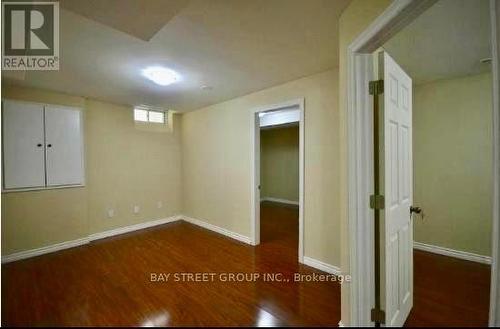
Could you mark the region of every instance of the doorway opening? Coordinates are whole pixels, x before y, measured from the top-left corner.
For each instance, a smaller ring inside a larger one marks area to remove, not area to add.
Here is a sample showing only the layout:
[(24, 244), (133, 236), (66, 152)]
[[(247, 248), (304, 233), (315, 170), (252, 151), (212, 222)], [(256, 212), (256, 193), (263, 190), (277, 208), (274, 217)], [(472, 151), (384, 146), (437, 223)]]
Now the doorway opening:
[(252, 237), (252, 243), (256, 245), (279, 236), (285, 240), (292, 246), (296, 246), (298, 261), (303, 263), (303, 232), (304, 228), (303, 219), (304, 204), (303, 200), (304, 160), (304, 100), (300, 99), (279, 104), (258, 108), (252, 112), (252, 139), (253, 143), (252, 162), (252, 201), (253, 205), (251, 217)]
[(289, 254), (294, 254), (298, 249), (298, 211), (299, 204), (298, 200), (299, 132), (298, 122), (299, 118), (298, 110), (287, 110), (291, 117), (289, 122), (269, 123), (273, 117), (285, 114), (281, 110), (268, 114), (264, 113), (260, 114), (260, 201), (260, 240), (261, 244), (278, 242), (284, 247), (291, 249)]
[[(438, 325), (448, 313), (448, 325), (487, 325), (490, 306), (490, 324), (494, 319), (494, 303), (490, 302), (489, 273), (492, 277), (492, 302), (496, 293), (495, 285), (496, 249), (498, 238), (498, 212), (495, 203), (498, 198), (498, 101), (494, 99), (498, 91), (497, 50), (481, 48), (480, 41), (484, 39), (486, 45), (495, 45), (495, 34), (488, 17), (494, 17), (495, 1), (410, 1), (394, 1), (349, 47), (348, 89), (349, 205), (348, 211), (349, 239), (349, 260), (352, 279), (349, 299), (350, 325), (367, 326), (377, 324), (404, 325), (409, 314), (407, 325)], [(383, 185), (379, 196), (374, 194), (374, 152), (380, 153), (381, 181)], [(414, 130), (406, 135), (399, 128), (405, 121), (401, 104), (407, 102), (414, 107), (409, 127)], [(381, 124), (378, 129), (373, 126), (375, 96), (381, 100)], [(376, 305), (375, 262), (381, 266), (380, 304)], [(427, 199), (432, 193), (444, 188), (450, 188), (456, 179), (462, 180), (461, 188)], [(413, 232), (401, 232), (394, 226), (403, 220), (416, 230), (417, 243), (413, 243)], [(380, 212), (381, 242), (375, 244), (374, 215)], [(448, 276), (472, 273), (473, 279), (453, 283)], [(479, 23), (464, 34), (455, 29), (465, 21)], [(481, 18), (469, 18), (453, 24), (455, 16), (476, 14), (482, 5)], [(463, 224), (455, 211), (468, 212), (470, 204), (476, 208)], [(402, 68), (414, 82), (413, 86), (400, 82), (405, 79), (396, 68)], [(415, 255), (415, 269), (405, 266), (404, 260)], [(409, 291), (412, 296), (415, 278), (415, 303), (406, 303)], [(373, 147), (376, 131), (382, 135), (378, 149)], [(458, 112), (445, 114), (442, 101), (451, 103), (447, 107)], [(380, 245), (381, 261), (374, 258), (375, 245)], [(420, 19), (424, 20), (425, 30), (414, 32)], [(475, 84), (479, 92), (462, 100)], [(416, 35), (399, 38), (397, 34), (412, 30)], [(450, 127), (436, 126), (437, 120), (448, 120)], [(447, 52), (453, 46), (453, 56), (440, 56), (435, 52)], [(482, 191), (463, 198), (469, 188)], [(471, 99), (480, 102), (488, 98), (490, 103), (471, 105)], [(379, 71), (380, 48), (385, 66)], [(445, 31), (450, 22), (456, 37)], [(410, 316), (412, 307), (420, 313), (417, 318)], [(434, 46), (430, 47), (420, 39), (427, 37)], [(477, 295), (464, 294), (463, 285)], [(477, 57), (468, 66), (466, 56)], [(450, 225), (443, 222), (446, 216), (452, 216)], [(383, 87), (370, 83), (383, 79)], [(406, 197), (405, 211), (398, 211)], [(458, 296), (468, 296), (457, 305)], [(446, 40), (438, 40), (442, 31), (446, 36)], [(431, 27), (433, 18), (440, 27)], [(464, 230), (453, 231), (462, 223)], [(457, 206), (444, 206), (452, 200)], [(440, 9), (446, 17), (438, 19)], [(440, 294), (446, 297), (444, 302), (439, 302)], [(459, 235), (466, 239), (451, 241)], [(416, 289), (427, 289), (428, 293), (421, 293)], [(471, 310), (463, 307), (476, 303)], [(405, 170), (414, 165), (416, 171)], [(440, 276), (440, 284), (432, 280)], [(476, 242), (472, 242), (472, 235), (477, 235)], [(434, 305), (425, 310), (425, 303)], [(411, 93), (405, 96), (405, 86)], [(442, 161), (442, 169), (435, 166)], [(476, 175), (490, 175), (484, 179)], [(444, 306), (436, 312), (436, 305)], [(409, 145), (408, 155), (404, 146)], [(438, 96), (449, 92), (447, 97)], [(433, 139), (426, 140), (433, 133)], [(460, 111), (463, 106), (470, 108)]]
[[(412, 203), (404, 206), (404, 216), (411, 226), (412, 241), (410, 247), (413, 306), (405, 322), (409, 326), (433, 325), (484, 326), (488, 324), (492, 228), (493, 171), (492, 98), (491, 34), (489, 1), (439, 0), (411, 23), (385, 43), (381, 49), (412, 79), (412, 87), (408, 93), (411, 107), (411, 131), (409, 165), (411, 172), (406, 184), (401, 184), (399, 194), (404, 196), (407, 185)], [(404, 92), (392, 93), (395, 73), (387, 72), (383, 114), (391, 116), (391, 103), (405, 103)], [(389, 163), (388, 144), (386, 144), (386, 183), (394, 170)], [(431, 316), (437, 302), (441, 305), (439, 316)], [(394, 271), (386, 267), (386, 283)], [(396, 218), (385, 217), (385, 227)], [(386, 314), (394, 311), (386, 301)], [(385, 187), (385, 196), (389, 198), (390, 187)], [(389, 215), (389, 205), (389, 199), (384, 214)], [(403, 147), (404, 135), (397, 146)], [(392, 134), (386, 126), (384, 134)], [(385, 246), (389, 244), (389, 237), (385, 237)], [(405, 170), (405, 160), (399, 169)], [(379, 78), (383, 74), (379, 65)], [(401, 265), (399, 273), (406, 268)], [(386, 259), (387, 264), (396, 264)]]

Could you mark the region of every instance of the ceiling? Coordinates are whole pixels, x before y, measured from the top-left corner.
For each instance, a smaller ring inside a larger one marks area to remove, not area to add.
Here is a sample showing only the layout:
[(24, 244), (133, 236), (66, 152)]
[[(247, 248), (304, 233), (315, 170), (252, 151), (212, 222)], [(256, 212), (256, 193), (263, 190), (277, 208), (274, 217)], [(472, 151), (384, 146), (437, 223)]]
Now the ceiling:
[[(62, 0), (60, 15), (60, 71), (49, 71), (3, 72), (4, 82), (59, 91), (123, 104), (159, 106), (183, 112), (214, 104), (338, 66), (338, 18), (350, 0), (209, 0), (94, 0), (88, 1)], [(141, 76), (141, 70), (151, 65), (162, 65), (177, 71), (181, 76), (180, 82), (167, 86), (159, 86)]]
[(440, 0), (408, 26), (385, 44), (383, 48), (391, 55), (412, 78), (415, 84), (419, 84), (440, 79), (446, 79), (482, 73), (491, 70), (490, 64), (481, 64), (480, 59), (491, 57), (489, 0)]
[(61, 7), (118, 30), (129, 34), (148, 42), (161, 28), (184, 8), (188, 5), (189, 0), (105, 0), (59, 0)]

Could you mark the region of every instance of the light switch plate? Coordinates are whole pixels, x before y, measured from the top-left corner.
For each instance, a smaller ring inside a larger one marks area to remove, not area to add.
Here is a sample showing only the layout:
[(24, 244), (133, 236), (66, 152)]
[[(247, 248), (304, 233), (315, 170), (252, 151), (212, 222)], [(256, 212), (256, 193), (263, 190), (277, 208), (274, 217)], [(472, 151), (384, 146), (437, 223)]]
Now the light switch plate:
[(133, 209), (134, 213), (137, 214), (140, 212), (140, 207), (137, 205), (135, 205)]
[(114, 217), (115, 211), (114, 213), (114, 209), (111, 209), (111, 208), (107, 210), (107, 217), (110, 218)]

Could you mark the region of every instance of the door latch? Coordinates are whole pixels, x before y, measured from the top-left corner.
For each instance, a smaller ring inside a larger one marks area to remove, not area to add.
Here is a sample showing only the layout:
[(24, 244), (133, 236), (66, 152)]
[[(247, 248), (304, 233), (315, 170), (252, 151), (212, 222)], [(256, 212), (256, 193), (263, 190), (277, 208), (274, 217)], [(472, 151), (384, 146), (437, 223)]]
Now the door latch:
[(422, 209), (420, 207), (414, 206), (410, 206), (410, 214), (414, 213), (419, 214), (423, 213), (422, 212)]
[(424, 218), (424, 214), (421, 208), (422, 207), (414, 206), (410, 206), (410, 219), (412, 219), (414, 213), (421, 216), (422, 221)]

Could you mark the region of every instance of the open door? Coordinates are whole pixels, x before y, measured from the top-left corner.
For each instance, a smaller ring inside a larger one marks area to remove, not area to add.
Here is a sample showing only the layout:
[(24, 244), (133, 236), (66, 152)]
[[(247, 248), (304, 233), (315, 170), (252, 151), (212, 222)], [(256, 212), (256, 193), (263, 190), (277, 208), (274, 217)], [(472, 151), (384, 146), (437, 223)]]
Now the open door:
[(411, 214), (413, 195), (412, 136), (412, 80), (392, 58), (385, 52), (380, 52), (379, 57), (379, 76), (384, 82), (383, 100), (381, 125), (380, 130), (383, 136), (380, 141), (381, 147), (380, 161), (381, 181), (385, 202), (384, 209), (380, 211), (383, 215), (383, 225), (381, 229), (381, 247), (382, 261), (380, 265), (382, 271), (381, 296), (385, 306), (385, 325), (390, 326), (403, 326), (413, 306), (413, 228), (411, 220)]

